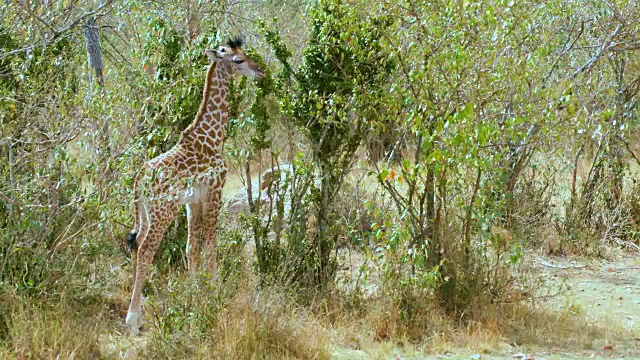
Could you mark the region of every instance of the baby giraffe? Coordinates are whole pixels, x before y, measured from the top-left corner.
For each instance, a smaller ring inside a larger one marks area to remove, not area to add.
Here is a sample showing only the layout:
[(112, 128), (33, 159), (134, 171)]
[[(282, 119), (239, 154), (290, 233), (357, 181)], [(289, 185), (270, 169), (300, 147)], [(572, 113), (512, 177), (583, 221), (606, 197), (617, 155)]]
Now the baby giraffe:
[(132, 297), (126, 320), (131, 333), (137, 335), (142, 324), (141, 309), (141, 294), (147, 271), (170, 223), (176, 218), (181, 205), (186, 204), (188, 223), (187, 259), (190, 274), (197, 271), (200, 252), (200, 230), (204, 230), (205, 257), (208, 261), (208, 268), (215, 280), (216, 274), (216, 231), (222, 191), (228, 167), (222, 155), (224, 131), (228, 118), (228, 82), (233, 75), (240, 74), (255, 78), (262, 78), (265, 72), (253, 61), (241, 51), (242, 40), (234, 39), (215, 50), (204, 51), (210, 62), (206, 75), (202, 102), (194, 121), (183, 131), (177, 144), (167, 152), (147, 162), (136, 178), (134, 185), (135, 228), (127, 236), (127, 241), (132, 250), (133, 276), (133, 288)]

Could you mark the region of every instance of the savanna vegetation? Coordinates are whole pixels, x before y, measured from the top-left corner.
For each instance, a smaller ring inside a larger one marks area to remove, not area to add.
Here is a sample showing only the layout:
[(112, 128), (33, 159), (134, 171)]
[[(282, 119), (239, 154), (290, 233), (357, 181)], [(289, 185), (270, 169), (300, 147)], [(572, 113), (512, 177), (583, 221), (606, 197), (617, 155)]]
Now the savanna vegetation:
[[(556, 0), (417, 1), (263, 0), (249, 1), (3, 0), (0, 11), (0, 357), (22, 359), (168, 358), (277, 359), (430, 357), (438, 354), (500, 356), (554, 349), (554, 354), (573, 354), (631, 343), (617, 355), (640, 356), (637, 343), (640, 309), (636, 303), (627, 323), (595, 317), (565, 294), (561, 282), (547, 280), (536, 258), (554, 256), (561, 260), (614, 261), (640, 252), (640, 141), (640, 9), (636, 1)], [(268, 71), (262, 80), (238, 78), (232, 83), (224, 154), (230, 166), (218, 238), (219, 275), (214, 282), (207, 273), (191, 279), (185, 270), (186, 219), (183, 213), (168, 230), (144, 292), (145, 325), (141, 337), (130, 337), (123, 323), (131, 291), (131, 262), (124, 238), (133, 225), (133, 180), (144, 162), (171, 148), (199, 110), (207, 59), (202, 53), (236, 35), (245, 37), (247, 53)], [(630, 285), (628, 296), (638, 298), (639, 289)], [(260, 174), (274, 167), (283, 169), (267, 177)], [(240, 201), (243, 212), (230, 204)]]

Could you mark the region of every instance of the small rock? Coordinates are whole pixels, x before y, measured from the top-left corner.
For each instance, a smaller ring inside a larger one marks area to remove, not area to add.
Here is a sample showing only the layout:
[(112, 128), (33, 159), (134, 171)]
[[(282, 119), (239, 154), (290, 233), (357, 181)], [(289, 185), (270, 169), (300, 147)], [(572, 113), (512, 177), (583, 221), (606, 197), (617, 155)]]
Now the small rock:
[(475, 354), (471, 356), (471, 359), (474, 360), (479, 360), (481, 359), (481, 355), (479, 354)]

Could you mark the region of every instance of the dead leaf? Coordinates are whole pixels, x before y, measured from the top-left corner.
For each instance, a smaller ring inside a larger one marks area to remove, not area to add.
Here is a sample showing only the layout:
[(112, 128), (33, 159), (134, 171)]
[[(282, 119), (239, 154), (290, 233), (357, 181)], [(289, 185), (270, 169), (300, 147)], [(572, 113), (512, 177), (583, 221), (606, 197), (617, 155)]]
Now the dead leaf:
[(613, 345), (607, 345), (603, 347), (603, 351), (604, 350), (610, 351), (613, 350)]

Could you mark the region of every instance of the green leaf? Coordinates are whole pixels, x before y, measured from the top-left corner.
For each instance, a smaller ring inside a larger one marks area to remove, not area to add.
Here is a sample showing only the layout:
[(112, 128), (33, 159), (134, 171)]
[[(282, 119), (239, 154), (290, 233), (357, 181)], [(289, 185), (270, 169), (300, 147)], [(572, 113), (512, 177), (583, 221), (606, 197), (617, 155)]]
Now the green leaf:
[(390, 172), (389, 169), (384, 168), (380, 173), (378, 177), (381, 182), (384, 182), (387, 178)]

